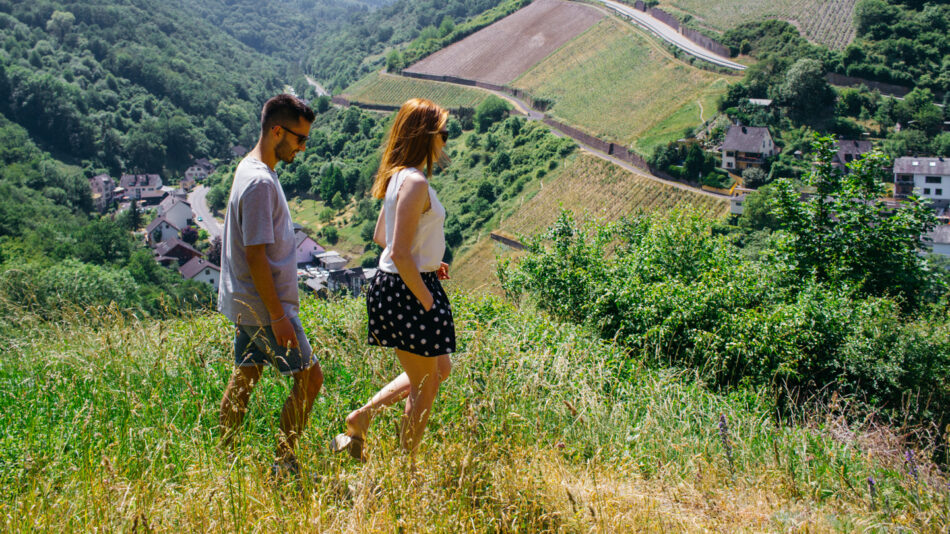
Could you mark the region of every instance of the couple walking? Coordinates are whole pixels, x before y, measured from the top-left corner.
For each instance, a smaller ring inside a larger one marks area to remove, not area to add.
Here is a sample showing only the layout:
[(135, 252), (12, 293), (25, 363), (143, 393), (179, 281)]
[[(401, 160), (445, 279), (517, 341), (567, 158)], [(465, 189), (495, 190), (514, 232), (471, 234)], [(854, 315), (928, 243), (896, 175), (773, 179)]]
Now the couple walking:
[[(223, 446), (229, 446), (240, 426), (251, 394), (267, 363), (293, 378), (293, 387), (282, 408), (274, 474), (299, 472), (294, 449), (324, 380), (322, 371), (300, 322), (294, 231), (287, 202), (274, 169), (278, 161), (291, 162), (305, 147), (315, 114), (304, 102), (290, 95), (279, 95), (266, 102), (262, 110), (260, 140), (236, 168), (227, 208), (223, 239), (218, 309), (235, 324), (235, 366), (221, 402), (219, 426)], [(439, 280), (448, 278), (447, 265), (441, 262), (445, 247), (443, 228), (445, 212), (429, 182), (433, 166), (443, 160), (448, 112), (429, 101), (415, 98), (403, 104), (391, 128), (371, 194), (383, 200), (373, 239), (383, 248), (378, 272), (367, 292), (368, 344), (393, 348), (404, 371), (346, 419), (346, 431), (331, 440), (331, 449), (364, 460), (364, 437), (376, 412), (404, 398), (406, 402), (400, 436), (402, 447), (411, 453), (420, 441), (438, 389), (451, 370), (449, 354), (455, 351), (455, 333), (450, 304)]]

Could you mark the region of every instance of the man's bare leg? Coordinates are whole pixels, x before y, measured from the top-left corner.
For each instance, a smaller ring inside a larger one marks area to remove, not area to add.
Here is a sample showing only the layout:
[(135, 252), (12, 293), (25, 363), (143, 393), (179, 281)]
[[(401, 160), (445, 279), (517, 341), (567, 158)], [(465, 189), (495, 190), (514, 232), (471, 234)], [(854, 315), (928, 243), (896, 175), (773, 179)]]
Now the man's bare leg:
[(278, 439), (277, 456), (279, 458), (293, 457), (296, 444), (305, 427), (314, 402), (322, 386), (324, 379), (321, 367), (317, 363), (309, 368), (294, 374), (292, 391), (284, 403), (280, 417), (280, 435)]
[(230, 446), (243, 421), (250, 396), (262, 373), (262, 366), (244, 366), (235, 367), (224, 393), (221, 403), (219, 419), (219, 447), (226, 448)]

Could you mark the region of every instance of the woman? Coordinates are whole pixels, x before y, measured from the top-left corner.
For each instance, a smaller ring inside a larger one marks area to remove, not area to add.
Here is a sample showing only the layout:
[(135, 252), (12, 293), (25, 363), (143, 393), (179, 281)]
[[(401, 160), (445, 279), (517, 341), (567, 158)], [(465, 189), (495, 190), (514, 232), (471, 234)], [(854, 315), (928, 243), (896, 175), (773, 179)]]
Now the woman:
[(428, 181), (434, 164), (446, 161), (443, 151), (447, 138), (448, 112), (426, 99), (412, 99), (403, 104), (394, 121), (372, 190), (373, 196), (384, 200), (374, 233), (374, 241), (384, 248), (380, 258), (378, 272), (367, 294), (369, 344), (394, 348), (404, 372), (383, 388), (363, 406), (349, 414), (346, 420), (347, 431), (332, 438), (331, 449), (336, 452), (347, 450), (352, 457), (364, 460), (363, 440), (373, 418), (381, 409), (407, 397), (400, 435), (402, 447), (411, 453), (421, 440), (430, 411), (441, 382), (447, 378), (451, 369), (449, 354), (455, 351), (455, 333), (450, 304), (439, 280), (448, 278), (447, 265), (441, 261), (445, 250), (444, 225), (445, 211)]

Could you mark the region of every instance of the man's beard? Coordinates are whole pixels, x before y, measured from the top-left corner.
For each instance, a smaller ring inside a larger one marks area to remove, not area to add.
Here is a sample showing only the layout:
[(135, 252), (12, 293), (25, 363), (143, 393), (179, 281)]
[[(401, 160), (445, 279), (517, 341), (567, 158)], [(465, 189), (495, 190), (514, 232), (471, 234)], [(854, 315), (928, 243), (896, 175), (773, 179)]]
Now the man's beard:
[(278, 159), (286, 163), (290, 163), (295, 159), (296, 150), (288, 143), (281, 141), (277, 146), (275, 152)]

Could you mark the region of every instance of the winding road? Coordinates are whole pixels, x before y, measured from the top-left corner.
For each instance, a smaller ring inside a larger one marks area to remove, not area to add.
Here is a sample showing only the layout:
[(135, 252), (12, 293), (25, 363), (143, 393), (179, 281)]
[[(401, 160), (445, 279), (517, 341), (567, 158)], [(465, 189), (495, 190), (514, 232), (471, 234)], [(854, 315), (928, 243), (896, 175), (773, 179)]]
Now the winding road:
[(634, 7), (622, 4), (612, 0), (595, 0), (605, 6), (630, 19), (639, 26), (689, 54), (714, 64), (720, 66), (740, 71), (744, 71), (747, 67), (716, 54), (706, 49), (690, 40), (673, 28), (647, 13), (638, 10)]
[(199, 185), (188, 195), (188, 201), (192, 208), (195, 218), (195, 222), (198, 226), (207, 231), (211, 239), (222, 236), (223, 228), (214, 216), (207, 205), (206, 196), (210, 189), (207, 186)]

